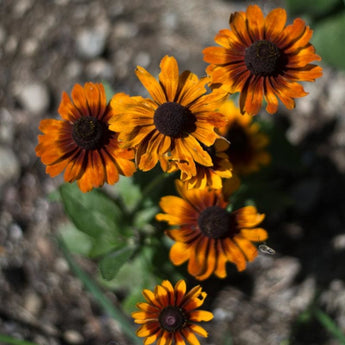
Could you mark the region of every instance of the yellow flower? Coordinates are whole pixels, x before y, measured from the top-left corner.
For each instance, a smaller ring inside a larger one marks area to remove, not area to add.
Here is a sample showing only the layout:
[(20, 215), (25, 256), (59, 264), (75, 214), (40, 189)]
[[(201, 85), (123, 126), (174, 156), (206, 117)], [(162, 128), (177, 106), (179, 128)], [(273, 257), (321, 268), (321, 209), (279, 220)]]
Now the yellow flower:
[(216, 87), (220, 86), (230, 93), (240, 92), (240, 108), (242, 113), (246, 112), (251, 115), (257, 114), (260, 110), (263, 98), (267, 103), (266, 110), (273, 115), (278, 109), (278, 97), (289, 110), (295, 107), (294, 98), (301, 97), (308, 95), (297, 81), (313, 81), (322, 75), (322, 67), (310, 63), (315, 60), (322, 60), (319, 56), (315, 54), (315, 49), (309, 42), (312, 35), (312, 31), (301, 18), (296, 18), (292, 25), (285, 26), (287, 17), (285, 9), (280, 8), (274, 9), (265, 18), (260, 8), (256, 5), (250, 5), (245, 12), (236, 12), (230, 15), (230, 29), (222, 29), (216, 36), (214, 41), (222, 47), (208, 47), (204, 49), (204, 60), (210, 64), (206, 71), (211, 77), (211, 84)]
[(106, 182), (112, 185), (119, 180), (119, 174), (130, 176), (136, 171), (133, 161), (134, 151), (120, 148), (117, 138), (117, 134), (109, 129), (108, 122), (112, 112), (111, 106), (107, 105), (105, 92), (102, 84), (94, 84), (89, 82), (83, 86), (76, 84), (72, 89), (72, 101), (64, 91), (58, 111), (63, 120), (49, 119), (41, 120), (39, 128), (44, 134), (38, 136), (39, 143), (36, 148), (36, 153), (46, 166), (46, 172), (53, 177), (65, 170), (63, 179), (67, 182), (72, 182), (76, 180), (81, 191), (86, 192), (93, 188), (102, 186)]
[(231, 100), (227, 100), (220, 108), (220, 111), (227, 117), (227, 125), (223, 127), (219, 128), (219, 133), (223, 136), (230, 142), (230, 146), (226, 152), (233, 166), (234, 172), (240, 175), (243, 175), (255, 172), (259, 170), (261, 166), (269, 164), (271, 160), (271, 156), (266, 150), (266, 148), (269, 143), (269, 137), (260, 131), (260, 125), (256, 122), (253, 121), (253, 117), (245, 113), (241, 114), (239, 109), (234, 104)]
[(142, 67), (137, 67), (136, 74), (153, 99), (138, 97), (130, 97), (122, 93), (115, 95), (111, 102), (115, 114), (110, 121), (110, 129), (120, 133), (119, 140), (124, 148), (136, 148), (136, 162), (139, 168), (144, 171), (151, 170), (159, 161), (164, 172), (168, 170), (167, 158), (173, 159), (181, 170), (189, 176), (194, 176), (196, 172), (195, 162), (207, 166), (212, 166), (212, 159), (202, 145), (211, 146), (219, 136), (214, 129), (225, 124), (223, 115), (216, 112), (219, 103), (223, 101), (225, 95), (224, 91), (217, 90), (207, 95), (205, 86), (209, 81), (207, 77), (199, 80), (196, 75), (186, 70), (180, 75), (177, 63), (174, 57), (165, 56), (160, 63), (161, 70), (158, 81)]
[(188, 260), (188, 272), (198, 280), (206, 280), (212, 273), (221, 278), (226, 277), (226, 262), (233, 262), (239, 271), (246, 269), (246, 262), (254, 260), (257, 255), (257, 248), (251, 243), (267, 240), (267, 231), (257, 226), (264, 220), (265, 214), (259, 214), (254, 206), (247, 206), (231, 212), (227, 211), (228, 204), (223, 197), (222, 190), (204, 189), (188, 189), (178, 180), (176, 184), (178, 192), (182, 198), (175, 196), (166, 196), (160, 199), (160, 207), (165, 213), (156, 214), (157, 221), (165, 221), (175, 229), (166, 230), (166, 234), (175, 241), (170, 250), (170, 259), (174, 265), (181, 265)]
[(186, 284), (184, 280), (178, 281), (174, 288), (168, 280), (164, 280), (162, 284), (156, 286), (154, 292), (146, 289), (142, 292), (147, 302), (137, 304), (139, 311), (131, 313), (135, 322), (142, 325), (137, 331), (137, 336), (145, 338), (144, 345), (149, 345), (156, 341), (159, 344), (168, 344), (185, 345), (186, 341), (192, 345), (201, 345), (195, 334), (197, 334), (203, 337), (207, 337), (208, 335), (205, 329), (195, 323), (203, 321), (209, 321), (214, 317), (211, 312), (203, 310), (197, 310), (203, 303), (206, 297), (206, 294), (199, 285), (187, 292)]

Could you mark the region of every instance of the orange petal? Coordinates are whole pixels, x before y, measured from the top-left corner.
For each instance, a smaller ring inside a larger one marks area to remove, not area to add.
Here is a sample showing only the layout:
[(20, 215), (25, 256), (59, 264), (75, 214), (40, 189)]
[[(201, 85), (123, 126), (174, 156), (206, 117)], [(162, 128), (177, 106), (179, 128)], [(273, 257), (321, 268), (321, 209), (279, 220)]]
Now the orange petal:
[(244, 256), (242, 252), (238, 247), (232, 240), (228, 239), (224, 239), (222, 245), (223, 243), (223, 249), (229, 261), (234, 263), (236, 266), (238, 271), (243, 271), (246, 267), (246, 261)]
[(153, 292), (147, 289), (144, 289), (142, 293), (144, 297), (147, 301), (149, 303), (159, 308), (161, 308), (161, 306), (158, 301), (157, 301)]
[(217, 242), (213, 239), (209, 239), (206, 241), (204, 241), (206, 244), (204, 249), (201, 248), (198, 253), (199, 255), (198, 261), (200, 262), (200, 266), (203, 267), (202, 274), (201, 272), (195, 277), (199, 280), (204, 280), (208, 278), (214, 271), (216, 267), (217, 255), (215, 246)]
[[(204, 338), (208, 337), (208, 333), (204, 328), (200, 326), (195, 324), (191, 324), (189, 327), (192, 331), (200, 336), (204, 337)], [(210, 320), (213, 318), (213, 314), (212, 317)], [(208, 320), (203, 320), (206, 321), (210, 321)]]
[(169, 257), (171, 261), (174, 265), (178, 266), (182, 264), (187, 261), (190, 257), (190, 250), (189, 252), (188, 247), (186, 244), (179, 242), (175, 242), (177, 243), (174, 243), (170, 250)]
[(252, 206), (246, 206), (244, 207), (239, 209), (235, 211), (232, 212), (236, 216), (236, 220), (240, 228), (248, 228), (253, 227), (257, 225), (262, 222), (265, 217), (265, 215), (263, 214), (259, 214), (257, 211), (256, 207)]
[(287, 15), (285, 9), (281, 8), (276, 8), (269, 12), (265, 19), (265, 39), (269, 40), (274, 42), (275, 40), (283, 30), (286, 23)]
[(184, 337), (186, 338), (190, 345), (200, 345), (200, 343), (199, 341), (193, 332), (188, 329), (184, 328), (186, 329), (182, 329), (181, 331)]
[(186, 344), (183, 337), (182, 336), (180, 332), (175, 332), (174, 334), (176, 345), (184, 345)]
[(199, 322), (205, 321), (209, 321), (213, 319), (213, 315), (211, 312), (203, 310), (192, 310), (194, 311), (190, 312), (190, 321)]
[(78, 110), (71, 101), (69, 97), (66, 92), (62, 92), (62, 97), (58, 110), (58, 112), (64, 120), (74, 122), (81, 116), (80, 112)]
[(221, 241), (217, 241), (217, 265), (214, 273), (215, 273), (216, 276), (220, 278), (224, 278), (227, 276), (226, 269), (227, 258), (225, 253), (224, 253), (222, 245), (221, 246)]
[(268, 237), (267, 231), (265, 229), (261, 228), (255, 228), (251, 229), (241, 229), (241, 230), (240, 234), (244, 237), (250, 241), (257, 242), (265, 241)]
[(270, 82), (270, 78), (265, 78), (265, 82), (264, 86), (265, 90), (264, 96), (267, 103), (266, 109), (268, 113), (273, 114), (277, 112), (278, 108), (278, 102), (277, 98), (274, 93), (273, 88)]
[(247, 8), (246, 12), (247, 20), (247, 26), (248, 30), (253, 42), (257, 40), (263, 40), (264, 38), (264, 16), (259, 6), (255, 5), (249, 5)]
[(158, 329), (155, 334), (152, 335), (145, 338), (144, 341), (144, 345), (150, 345), (156, 341), (159, 337), (161, 332), (160, 329)]
[(168, 102), (174, 102), (178, 85), (179, 77), (179, 71), (176, 59), (173, 57), (165, 56), (161, 61), (160, 65), (161, 71), (159, 75), (159, 80), (166, 94), (166, 98)]
[(168, 306), (169, 304), (169, 294), (167, 290), (164, 286), (158, 285), (157, 285), (155, 289), (155, 299), (159, 301), (160, 305), (164, 306)]
[(233, 31), (238, 37), (238, 41), (242, 44), (248, 47), (252, 44), (252, 40), (250, 36), (249, 37), (248, 29), (245, 16), (241, 13), (240, 12), (236, 12), (231, 15), (230, 20), (230, 26)]
[(91, 115), (93, 114), (89, 114), (89, 111), (86, 97), (84, 88), (79, 84), (76, 84), (73, 88), (71, 93), (73, 102), (75, 106), (78, 110), (81, 115), (86, 116)]
[(263, 83), (264, 79), (265, 78), (259, 77), (253, 79), (251, 83), (249, 83), (245, 96), (245, 100), (241, 100), (244, 101), (244, 105), (240, 107), (249, 114), (252, 115), (256, 115), (260, 111), (262, 103), (263, 97)]
[(249, 262), (254, 260), (257, 256), (257, 250), (255, 246), (247, 239), (243, 237), (240, 235), (236, 235), (233, 240), (237, 244), (244, 254), (246, 258)]
[(145, 324), (139, 328), (138, 329), (136, 333), (138, 337), (147, 337), (152, 335), (158, 331), (160, 327), (158, 322), (151, 322), (153, 323), (149, 323)]
[(179, 307), (186, 293), (186, 289), (187, 289), (185, 281), (181, 279), (176, 283), (174, 288), (175, 294), (175, 305)]
[(104, 88), (102, 84), (96, 84), (89, 82), (84, 84), (84, 88), (88, 105), (90, 110), (90, 115), (91, 115), (97, 118), (102, 119), (106, 106), (106, 99), (105, 92)]
[(161, 86), (157, 80), (149, 73), (143, 68), (139, 66), (138, 65), (135, 72), (138, 78), (149, 93), (153, 99), (155, 101), (159, 104), (165, 103), (167, 100), (163, 90)]

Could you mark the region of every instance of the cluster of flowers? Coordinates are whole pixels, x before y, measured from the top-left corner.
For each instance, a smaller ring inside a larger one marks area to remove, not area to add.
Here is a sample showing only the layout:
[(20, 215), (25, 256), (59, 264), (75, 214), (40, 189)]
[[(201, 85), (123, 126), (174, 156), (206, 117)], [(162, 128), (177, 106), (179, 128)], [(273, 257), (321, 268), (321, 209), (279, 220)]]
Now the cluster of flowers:
[[(149, 171), (159, 163), (163, 171), (169, 173), (179, 171), (180, 177), (176, 184), (180, 196), (163, 196), (159, 205), (164, 212), (157, 215), (157, 220), (166, 222), (174, 228), (165, 232), (175, 241), (170, 251), (170, 259), (175, 266), (188, 262), (188, 272), (201, 281), (213, 274), (220, 278), (226, 277), (226, 262), (233, 262), (239, 271), (244, 270), (248, 261), (252, 261), (257, 255), (257, 248), (251, 243), (263, 241), (267, 238), (267, 232), (259, 226), (264, 217), (254, 206), (247, 206), (231, 212), (227, 211), (229, 195), (239, 184), (239, 176), (257, 170), (271, 159), (265, 149), (269, 141), (251, 117), (259, 112), (265, 99), (267, 112), (272, 114), (278, 111), (278, 98), (289, 110), (295, 106), (294, 98), (307, 95), (299, 81), (313, 81), (322, 75), (322, 68), (310, 62), (320, 59), (310, 42), (312, 31), (300, 18), (286, 26), (286, 11), (280, 8), (274, 9), (265, 18), (259, 6), (250, 5), (245, 12), (236, 12), (230, 15), (230, 28), (219, 31), (214, 40), (221, 46), (204, 48), (204, 59), (209, 65), (206, 70), (207, 76), (200, 79), (188, 70), (180, 73), (174, 57), (165, 56), (161, 61), (158, 81), (142, 67), (137, 67), (136, 74), (152, 98), (146, 98), (118, 93), (107, 103), (103, 85), (91, 83), (73, 86), (72, 99), (64, 92), (59, 109), (62, 120), (46, 119), (41, 121), (39, 141), (36, 152), (46, 166), (46, 172), (53, 177), (64, 171), (65, 182), (77, 181), (80, 191), (86, 192), (105, 183), (113, 184), (118, 181), (119, 175), (132, 176), (136, 170)], [(197, 310), (206, 296), (199, 285), (186, 294), (186, 284), (181, 280), (173, 287), (169, 281), (165, 281), (152, 292), (145, 289), (143, 293), (148, 303), (138, 303), (139, 311), (132, 314), (136, 322), (142, 324), (137, 333), (139, 337), (145, 337), (144, 344), (148, 345), (157, 340), (159, 344), (199, 344), (194, 332), (205, 337), (208, 333), (194, 322), (211, 320), (211, 312)], [(238, 109), (229, 98), (229, 94), (240, 92)]]

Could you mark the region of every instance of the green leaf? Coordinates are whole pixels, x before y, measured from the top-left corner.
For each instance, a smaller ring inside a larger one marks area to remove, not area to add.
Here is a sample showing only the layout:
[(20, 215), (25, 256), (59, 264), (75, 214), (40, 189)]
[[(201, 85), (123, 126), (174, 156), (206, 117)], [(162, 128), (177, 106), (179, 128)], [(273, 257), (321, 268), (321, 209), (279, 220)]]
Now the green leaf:
[(121, 197), (125, 206), (129, 210), (133, 209), (133, 208), (141, 197), (141, 192), (140, 188), (136, 183), (135, 185), (133, 177), (128, 177), (120, 176), (120, 178), (117, 184), (116, 185), (116, 190)]
[(60, 187), (60, 192), (66, 212), (72, 221), (79, 230), (94, 238), (98, 238), (102, 233), (107, 232), (115, 240), (120, 234), (119, 230), (122, 222), (122, 216), (121, 211), (114, 202), (98, 190), (93, 190), (87, 193), (82, 193), (76, 184), (65, 184)]
[(58, 230), (61, 236), (68, 247), (69, 251), (73, 253), (82, 255), (87, 256), (92, 246), (92, 238), (84, 233), (78, 230), (73, 224), (69, 222), (64, 223), (59, 225)]
[(314, 36), (312, 41), (315, 47), (317, 52), (322, 58), (324, 62), (337, 68), (345, 69), (345, 58), (344, 60), (345, 52), (344, 36), (345, 30), (345, 11), (341, 11), (341, 12), (335, 15), (331, 16), (315, 25), (314, 32)]
[(322, 325), (326, 328), (328, 332), (334, 336), (339, 342), (339, 344), (345, 345), (345, 335), (341, 330), (331, 318), (331, 317), (319, 309), (316, 309), (314, 313), (315, 313), (315, 316)]
[(134, 246), (124, 246), (106, 256), (102, 259), (99, 265), (100, 270), (102, 277), (106, 280), (112, 280), (116, 275), (120, 269), (131, 257), (136, 249)]

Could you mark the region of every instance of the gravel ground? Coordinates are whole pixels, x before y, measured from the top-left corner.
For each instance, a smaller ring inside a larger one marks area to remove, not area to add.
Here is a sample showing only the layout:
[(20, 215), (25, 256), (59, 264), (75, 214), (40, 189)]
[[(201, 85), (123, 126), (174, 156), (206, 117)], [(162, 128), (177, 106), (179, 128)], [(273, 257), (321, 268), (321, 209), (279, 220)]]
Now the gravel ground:
[[(43, 166), (35, 155), (39, 120), (56, 116), (62, 90), (69, 92), (74, 84), (89, 81), (106, 81), (117, 91), (135, 94), (144, 92), (134, 74), (135, 65), (140, 65), (157, 74), (160, 60), (166, 54), (173, 55), (178, 59), (181, 70), (188, 69), (202, 76), (206, 65), (202, 60), (202, 48), (214, 44), (213, 39), (218, 30), (227, 27), (229, 14), (234, 10), (245, 9), (250, 2), (243, 1), (171, 0), (103, 0), (99, 1), (77, 0), (0, 0), (0, 333), (19, 337), (45, 345), (80, 344), (128, 344), (117, 322), (106, 317), (70, 271), (52, 236), (64, 217), (61, 205), (48, 201), (47, 197), (62, 181), (62, 176), (52, 179), (45, 174)], [(230, 277), (223, 281), (210, 280), (204, 283), (212, 302), (210, 306), (215, 314), (215, 320), (208, 327), (211, 336), (203, 344), (226, 344), (226, 335), (231, 333), (233, 345), (284, 345), (289, 337), (292, 344), (334, 345), (339, 344), (314, 321), (307, 324), (296, 323), (297, 317), (318, 297), (318, 304), (333, 317), (345, 332), (345, 242), (344, 221), (345, 123), (343, 115), (345, 107), (345, 74), (324, 66), (324, 77), (313, 84), (305, 85), (310, 95), (298, 101), (296, 109), (287, 113), (283, 108), (280, 115), (289, 140), (301, 150), (306, 169), (297, 174), (282, 172), (285, 191), (295, 202), (286, 209), (272, 212), (267, 220), (272, 246), (278, 251), (275, 256), (260, 255), (243, 274), (231, 271)], [(259, 1), (265, 12), (278, 5), (284, 5), (284, 1)], [(97, 267), (82, 259), (81, 264), (92, 275)], [(115, 294), (108, 294), (114, 303), (118, 302)]]

